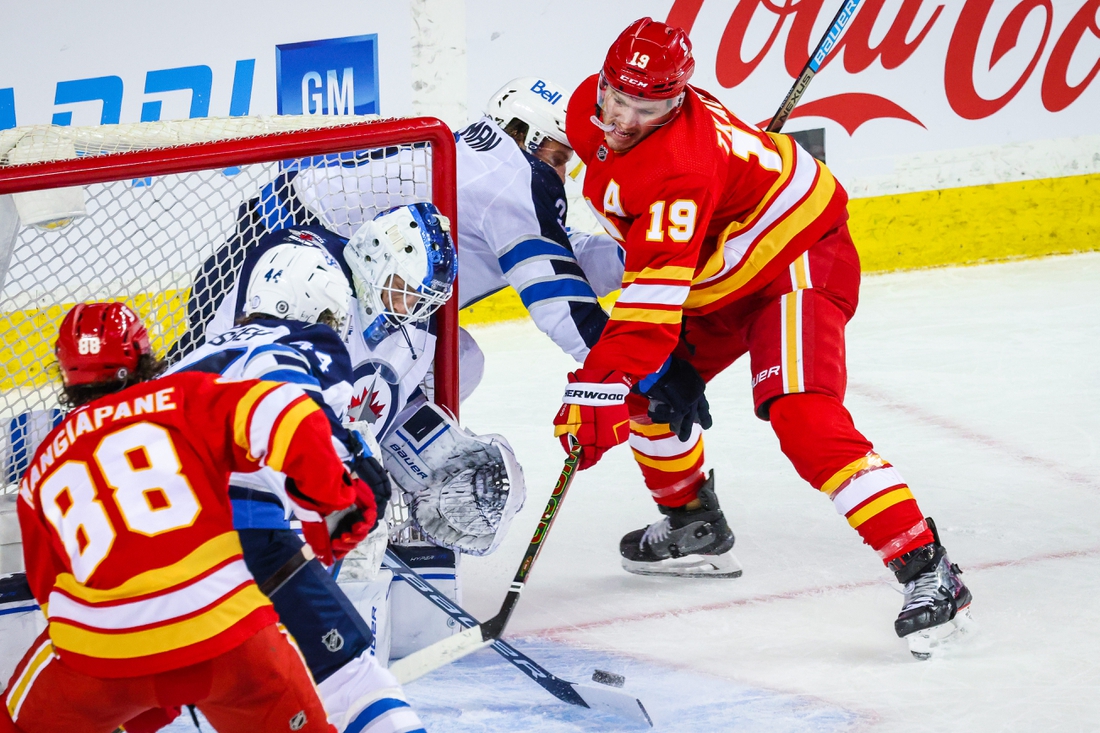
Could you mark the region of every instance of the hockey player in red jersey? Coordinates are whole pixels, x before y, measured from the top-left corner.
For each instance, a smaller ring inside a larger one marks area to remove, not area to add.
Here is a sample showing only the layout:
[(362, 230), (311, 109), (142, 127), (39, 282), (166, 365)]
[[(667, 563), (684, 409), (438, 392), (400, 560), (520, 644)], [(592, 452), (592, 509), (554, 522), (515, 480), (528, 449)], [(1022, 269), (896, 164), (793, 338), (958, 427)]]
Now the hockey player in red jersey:
[[(288, 639), (277, 629), (275, 610), (251, 578), (233, 525), (227, 489), (229, 473), (270, 466), (293, 479), (292, 498), (302, 519), (323, 523), (325, 515), (354, 506), (347, 532), (358, 533), (357, 524), (373, 524), (376, 510), (367, 492), (357, 492), (335, 452), (327, 419), (315, 402), (295, 386), (254, 380), (225, 381), (206, 373), (180, 373), (152, 381), (163, 366), (152, 354), (145, 325), (122, 303), (78, 304), (62, 321), (56, 347), (67, 401), (74, 408), (39, 447), (20, 485), (18, 508), (28, 580), (49, 624), (16, 668), (0, 708), (0, 731), (110, 731), (146, 710), (194, 703), (218, 731), (333, 731), (305, 666)], [(332, 555), (333, 540), (325, 532), (309, 534), (319, 555)]]
[(687, 85), (695, 66), (685, 31), (645, 17), (629, 26), (610, 47), (602, 71), (582, 82), (568, 103), (567, 133), (576, 152), (588, 166), (583, 194), (625, 251), (624, 287), (601, 337), (579, 370), (571, 374), (554, 429), (568, 450), (565, 433), (575, 434), (584, 447), (582, 467), (593, 465), (607, 449), (628, 440), (663, 519), (624, 537), (620, 548), (626, 570), (643, 574), (737, 576), (741, 570), (732, 554), (734, 538), (715, 496), (713, 474), (704, 475), (701, 430), (711, 424), (703, 385), (745, 353), (750, 356), (755, 413), (770, 423), (799, 475), (831, 499), (836, 509), (906, 586), (905, 605), (894, 626), (920, 658), (967, 619), (971, 597), (903, 478), (856, 429), (843, 401), (846, 385), (844, 328), (857, 306), (861, 266), (847, 228), (846, 193), (828, 170), (785, 135), (766, 133), (739, 119), (706, 91)]

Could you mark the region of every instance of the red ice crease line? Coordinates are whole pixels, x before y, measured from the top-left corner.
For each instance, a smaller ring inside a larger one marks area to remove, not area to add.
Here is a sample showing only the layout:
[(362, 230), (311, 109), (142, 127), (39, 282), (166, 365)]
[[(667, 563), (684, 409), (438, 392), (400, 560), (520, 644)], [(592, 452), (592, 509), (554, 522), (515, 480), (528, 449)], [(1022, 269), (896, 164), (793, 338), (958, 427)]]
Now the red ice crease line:
[[(794, 590), (664, 611), (647, 612), (559, 627), (546, 628), (525, 633), (524, 636), (551, 638), (568, 636), (571, 632), (584, 631), (616, 625), (712, 611), (723, 610), (736, 607), (758, 605), (776, 601), (791, 600), (822, 594), (856, 590), (882, 584), (884, 579), (876, 579)], [(981, 563), (967, 563), (964, 570), (985, 570), (1028, 565), (1047, 561), (1100, 556), (1100, 545), (1089, 549), (1052, 552), (1008, 560), (1000, 560)]]
[(904, 413), (919, 422), (952, 432), (961, 438), (996, 450), (1024, 463), (1033, 465), (1053, 473), (1072, 483), (1094, 489), (1100, 488), (1100, 481), (1087, 475), (1065, 470), (1058, 462), (1024, 452), (996, 438), (972, 430), (942, 416), (929, 413), (915, 405), (901, 402), (872, 387), (849, 383), (848, 390), (878, 403), (883, 407)]

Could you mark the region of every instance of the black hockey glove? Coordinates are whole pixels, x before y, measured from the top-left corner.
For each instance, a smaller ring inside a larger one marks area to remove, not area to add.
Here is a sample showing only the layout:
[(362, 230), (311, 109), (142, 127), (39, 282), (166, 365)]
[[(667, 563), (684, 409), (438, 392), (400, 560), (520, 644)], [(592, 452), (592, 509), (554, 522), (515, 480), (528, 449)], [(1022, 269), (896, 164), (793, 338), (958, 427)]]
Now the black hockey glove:
[(355, 431), (348, 431), (347, 447), (352, 456), (350, 468), (359, 478), (370, 486), (374, 494), (378, 510), (378, 516), (381, 517), (392, 494), (392, 488), (389, 476), (377, 458), (366, 455), (367, 449), (358, 435)]
[(704, 429), (708, 429), (713, 425), (708, 404), (705, 394), (705, 383), (693, 366), (688, 361), (671, 356), (671, 362), (667, 371), (643, 394), (649, 398), (648, 416), (655, 424), (668, 423), (671, 431), (677, 435), (680, 441), (687, 441), (691, 434), (693, 425), (697, 423)]

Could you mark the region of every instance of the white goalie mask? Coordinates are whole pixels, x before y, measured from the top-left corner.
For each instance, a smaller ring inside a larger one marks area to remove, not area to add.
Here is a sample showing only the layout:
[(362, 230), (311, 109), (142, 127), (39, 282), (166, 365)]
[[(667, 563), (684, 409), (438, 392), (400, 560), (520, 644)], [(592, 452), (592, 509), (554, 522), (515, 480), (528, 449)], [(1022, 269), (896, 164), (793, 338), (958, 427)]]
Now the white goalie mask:
[(406, 410), (407, 418), (382, 441), (383, 464), (408, 504), (409, 521), (436, 545), (471, 555), (486, 555), (495, 550), (503, 540), (511, 520), (522, 507), (526, 492), (523, 472), (507, 440), (501, 435), (476, 435), (458, 425), (453, 418), (433, 403), (424, 402), (418, 408)]
[(275, 246), (260, 256), (252, 272), (245, 299), (243, 310), (245, 316), (259, 313), (282, 319), (330, 325), (343, 338), (347, 329), (352, 291), (344, 272), (332, 256), (323, 248), (288, 243)]
[(383, 212), (357, 230), (345, 247), (345, 259), (352, 272), (362, 328), (369, 333), (381, 327), (399, 327), (426, 319), (449, 299), (457, 272), (457, 259), (450, 233), (450, 222), (433, 204), (422, 202), (393, 208)]
[(571, 148), (565, 131), (566, 121), (566, 109), (569, 93), (560, 86), (536, 77), (526, 77), (512, 80), (491, 97), (485, 113), (503, 128), (515, 118), (527, 124), (528, 128), (524, 143), (526, 150), (533, 154), (539, 149), (545, 139), (549, 138)]

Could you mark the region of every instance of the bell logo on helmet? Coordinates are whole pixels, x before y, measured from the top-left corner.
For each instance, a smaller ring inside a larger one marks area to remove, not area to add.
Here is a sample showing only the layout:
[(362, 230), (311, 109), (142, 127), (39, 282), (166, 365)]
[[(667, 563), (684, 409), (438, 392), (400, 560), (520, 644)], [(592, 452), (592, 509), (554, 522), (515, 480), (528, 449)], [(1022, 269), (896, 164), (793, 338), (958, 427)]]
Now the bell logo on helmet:
[(92, 335), (82, 335), (78, 342), (78, 353), (82, 355), (99, 354), (101, 350), (101, 341), (99, 337)]
[(529, 90), (545, 99), (552, 104), (555, 104), (562, 99), (563, 94), (547, 88), (546, 83), (540, 79), (535, 82)]

